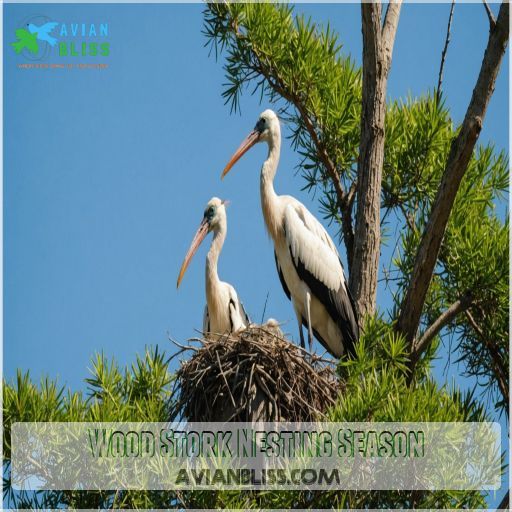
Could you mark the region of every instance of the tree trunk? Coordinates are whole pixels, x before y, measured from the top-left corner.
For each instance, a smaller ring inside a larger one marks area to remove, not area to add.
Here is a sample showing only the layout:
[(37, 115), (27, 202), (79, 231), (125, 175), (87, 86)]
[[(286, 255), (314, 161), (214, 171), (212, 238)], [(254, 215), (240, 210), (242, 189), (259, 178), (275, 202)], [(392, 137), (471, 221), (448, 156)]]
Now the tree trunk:
[(385, 134), (384, 127), (386, 108), (386, 100), (387, 80), (391, 64), (392, 52), (400, 12), (401, 2), (389, 3), (384, 23), (381, 29), (381, 3), (362, 3), (363, 60), (363, 80), (361, 126), (361, 138), (358, 163), (357, 208), (352, 265), (350, 276), (350, 288), (354, 296), (360, 321), (367, 314), (373, 314), (376, 306), (376, 297), (380, 250), (380, 203)]

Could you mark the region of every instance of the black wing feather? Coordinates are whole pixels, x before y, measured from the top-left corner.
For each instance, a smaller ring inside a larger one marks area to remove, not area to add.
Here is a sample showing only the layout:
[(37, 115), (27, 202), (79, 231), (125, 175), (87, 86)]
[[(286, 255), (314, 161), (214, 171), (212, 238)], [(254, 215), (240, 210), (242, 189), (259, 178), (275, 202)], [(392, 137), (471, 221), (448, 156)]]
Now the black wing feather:
[(286, 295), (289, 300), (291, 300), (291, 295), (280, 266), (275, 252), (274, 250), (274, 255), (276, 266), (281, 284)]
[[(327, 343), (321, 336), (316, 329), (312, 327), (313, 334), (314, 336), (324, 348), (324, 349), (330, 353), (331, 351)], [(307, 330), (308, 326), (307, 321), (303, 316), (301, 317), (302, 321), (302, 324)]]
[(210, 324), (210, 319), (209, 312), (207, 304), (205, 308), (206, 320), (206, 328), (205, 332), (209, 333), (211, 329)]
[(228, 308), (229, 310), (230, 330), (230, 332), (233, 332), (234, 324), (233, 318), (232, 317), (232, 313), (234, 309), (236, 312), (236, 306), (234, 301), (231, 297), (230, 299)]
[[(337, 324), (341, 330), (345, 352), (354, 356), (354, 345), (359, 336), (359, 331), (355, 308), (353, 299), (348, 288), (341, 287), (336, 291), (330, 290), (324, 283), (319, 280), (307, 269), (302, 261), (298, 258), (296, 263), (292, 253), (291, 247), (289, 247), (290, 255), (295, 269), (300, 278), (307, 284), (311, 291), (324, 306), (331, 317)], [(322, 340), (316, 335), (317, 339), (327, 348), (324, 340)]]
[(246, 325), (249, 326), (251, 322), (249, 317), (246, 311), (242, 302), (240, 300), (239, 302), (240, 306), (242, 311), (241, 312), (245, 320)]

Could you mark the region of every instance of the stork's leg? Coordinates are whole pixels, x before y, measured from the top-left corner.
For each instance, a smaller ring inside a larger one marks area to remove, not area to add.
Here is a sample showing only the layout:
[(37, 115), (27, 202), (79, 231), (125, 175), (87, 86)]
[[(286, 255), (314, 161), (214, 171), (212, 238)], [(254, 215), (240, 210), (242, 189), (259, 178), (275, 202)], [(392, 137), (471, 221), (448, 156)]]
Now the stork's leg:
[(312, 352), (313, 336), (311, 320), (311, 313), (310, 309), (311, 303), (311, 296), (309, 292), (308, 290), (306, 293), (306, 312), (307, 316), (308, 334), (309, 351)]
[(301, 347), (305, 349), (305, 342), (303, 334), (302, 325), (302, 315), (294, 303), (294, 307), (297, 319), (299, 332), (300, 337)]

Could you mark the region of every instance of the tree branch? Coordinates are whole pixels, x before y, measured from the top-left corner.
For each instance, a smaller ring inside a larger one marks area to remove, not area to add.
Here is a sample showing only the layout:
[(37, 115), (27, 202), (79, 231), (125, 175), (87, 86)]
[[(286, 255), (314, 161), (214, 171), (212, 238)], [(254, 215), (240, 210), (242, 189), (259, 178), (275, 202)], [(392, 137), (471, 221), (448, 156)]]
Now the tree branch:
[(436, 99), (439, 104), (441, 94), (441, 90), (443, 77), (443, 73), (446, 56), (447, 51), (450, 41), (451, 27), (453, 16), (454, 9), (455, 5), (455, 0), (452, 0), (447, 28), (447, 30), (444, 47), (442, 51), (441, 58), (436, 95)]
[(346, 197), (347, 207), (352, 208), (353, 203), (356, 195), (357, 187), (357, 181), (355, 180), (352, 184), (348, 192)]
[(501, 510), (508, 511), (509, 509), (509, 492), (511, 491), (507, 491), (502, 500), (497, 508), (497, 510)]
[(353, 258), (354, 236), (352, 214), (352, 204), (347, 201), (346, 207), (341, 207), (342, 219), (342, 226), (343, 238), (346, 247), (347, 253), (348, 271), (350, 276), (353, 264)]
[(400, 0), (391, 0), (387, 8), (382, 31), (382, 40), (385, 59), (387, 59), (388, 71), (391, 64), (392, 53), (398, 24), (402, 1)]
[(454, 320), (457, 315), (469, 308), (473, 299), (471, 292), (467, 292), (456, 301), (433, 322), (423, 334), (421, 338), (414, 343), (413, 349), (411, 355), (411, 367), (414, 367), (420, 356), (428, 347), (437, 334), (447, 325)]
[(381, 29), (381, 6), (380, 2), (362, 3), (363, 65), (363, 80), (361, 122), (361, 137), (358, 162), (357, 197), (358, 197), (354, 240), (353, 260), (349, 286), (354, 296), (358, 313), (360, 318), (375, 311), (379, 260), (380, 254), (380, 202), (385, 135), (384, 126), (386, 107), (386, 89), (396, 31), (400, 12), (401, 1), (389, 3), (383, 25)]
[(482, 126), (486, 111), (495, 86), (496, 79), (509, 37), (509, 2), (502, 2), (497, 22), (490, 32), (488, 42), (475, 88), (463, 122), (458, 135), (452, 142), (446, 165), (431, 213), (420, 243), (409, 285), (403, 300), (396, 330), (403, 333), (412, 344), (419, 324), (425, 300), (453, 204), (462, 179), (466, 171)]
[(492, 30), (496, 24), (496, 20), (486, 0), (483, 0), (483, 4), (486, 10), (487, 15), (489, 19), (490, 29)]
[(493, 343), (489, 340), (474, 318), (469, 310), (464, 313), (465, 314), (471, 327), (480, 339), (482, 343), (487, 349), (492, 359), (496, 378), (500, 391), (507, 404), (509, 400), (508, 385), (507, 377), (508, 369), (503, 369), (503, 359)]

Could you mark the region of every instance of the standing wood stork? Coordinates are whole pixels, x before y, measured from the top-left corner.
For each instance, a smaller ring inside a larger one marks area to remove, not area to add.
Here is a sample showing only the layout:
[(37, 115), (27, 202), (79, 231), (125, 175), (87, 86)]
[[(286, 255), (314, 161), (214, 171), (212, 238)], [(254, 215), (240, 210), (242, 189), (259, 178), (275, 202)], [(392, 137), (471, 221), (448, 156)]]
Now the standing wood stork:
[(226, 237), (227, 227), (226, 202), (214, 197), (207, 204), (203, 218), (182, 264), (177, 281), (177, 288), (179, 287), (184, 275), (191, 260), (201, 243), (210, 231), (214, 231), (213, 239), (206, 260), (206, 303), (203, 320), (203, 333), (208, 333), (220, 335), (241, 330), (249, 326), (250, 321), (237, 294), (236, 290), (228, 283), (220, 281), (217, 270), (218, 259)]
[(302, 325), (307, 326), (310, 351), (313, 335), (331, 353), (337, 357), (347, 353), (353, 353), (354, 345), (359, 335), (355, 306), (347, 285), (341, 261), (335, 245), (327, 232), (317, 219), (296, 199), (287, 195), (276, 195), (273, 184), (280, 156), (281, 136), (279, 120), (276, 114), (271, 110), (266, 110), (260, 116), (255, 127), (241, 144), (230, 160), (222, 173), (223, 178), (234, 165), (252, 146), (259, 142), (266, 142), (268, 146), (268, 155), (261, 169), (260, 190), (262, 209), (267, 229), (274, 243), (274, 253), (277, 269), (281, 283), (286, 294), (293, 304), (299, 325), (301, 345), (305, 347)]

